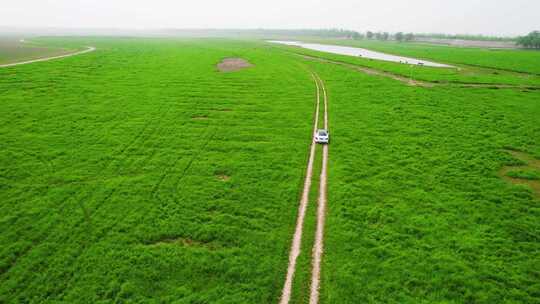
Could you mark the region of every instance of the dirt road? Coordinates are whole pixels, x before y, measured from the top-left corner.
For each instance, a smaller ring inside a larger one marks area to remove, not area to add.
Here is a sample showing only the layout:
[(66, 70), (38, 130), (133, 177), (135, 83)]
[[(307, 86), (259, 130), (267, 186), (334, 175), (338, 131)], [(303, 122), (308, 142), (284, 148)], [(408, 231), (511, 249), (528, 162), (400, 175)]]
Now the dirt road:
[[(323, 254), (324, 230), (327, 199), (327, 175), (328, 155), (329, 145), (323, 145), (322, 166), (320, 175), (319, 190), (317, 214), (317, 223), (315, 235), (315, 240), (312, 252), (312, 274), (310, 292), (310, 304), (317, 304), (319, 300), (320, 277), (322, 256)], [(324, 109), (324, 129), (329, 129), (328, 122), (328, 106), (326, 90), (324, 84), (320, 78), (316, 76), (318, 82), (323, 91)]]
[(28, 64), (38, 62), (46, 61), (68, 57), (79, 55), (95, 51), (97, 49), (94, 47), (87, 47), (87, 49), (80, 51), (68, 54), (56, 56), (42, 58), (31, 60), (6, 64), (0, 65), (0, 68), (12, 67), (13, 66)]
[(320, 97), (318, 81), (315, 75), (312, 75), (316, 85), (317, 90), (316, 99), (316, 107), (314, 123), (308, 163), (305, 177), (303, 190), (299, 206), (297, 221), (289, 256), (289, 260), (286, 278), (281, 295), (280, 304), (287, 304), (290, 300), (294, 275), (296, 268), (296, 262), (301, 250), (301, 245), (304, 221), (309, 198), (313, 171), (313, 166), (315, 155), (315, 150), (316, 144), (314, 140), (314, 135), (318, 125)]
[[(320, 93), (322, 88), (324, 104), (324, 128), (328, 130), (327, 97), (326, 90), (322, 81), (317, 74), (312, 74), (317, 92), (316, 97), (316, 108), (310, 152), (304, 186), (300, 203), (296, 227), (290, 252), (287, 274), (280, 301), (280, 304), (286, 304), (290, 301), (294, 276), (296, 268), (296, 262), (301, 250), (301, 245), (304, 221), (309, 198), (315, 153), (316, 144), (314, 140), (314, 135), (318, 127), (318, 120), (320, 109)], [(327, 180), (328, 145), (323, 145), (322, 166), (320, 176), (316, 227), (315, 240), (312, 251), (312, 272), (310, 292), (310, 303), (318, 303), (320, 280), (320, 272), (323, 249), (324, 227), (326, 206)]]

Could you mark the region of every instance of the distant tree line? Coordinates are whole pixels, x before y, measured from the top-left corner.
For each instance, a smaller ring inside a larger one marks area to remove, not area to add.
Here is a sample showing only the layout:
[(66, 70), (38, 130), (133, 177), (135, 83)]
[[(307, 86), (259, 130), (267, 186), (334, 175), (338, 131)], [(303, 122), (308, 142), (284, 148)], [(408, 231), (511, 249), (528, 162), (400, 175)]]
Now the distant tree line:
[(282, 37), (299, 38), (306, 37), (338, 39), (351, 39), (355, 40), (370, 39), (374, 39), (384, 41), (390, 40), (403, 41), (412, 41), (416, 36), (412, 33), (406, 33), (400, 32), (393, 34), (386, 32), (377, 32), (367, 31), (365, 33), (351, 30), (335, 28), (329, 29), (169, 29), (165, 32), (172, 34), (197, 37), (255, 37), (278, 38)]
[(274, 30), (263, 29), (253, 30), (249, 30), (252, 34), (256, 34), (276, 36), (310, 37), (336, 38), (341, 39), (352, 39), (356, 40), (367, 39), (374, 39), (384, 41), (388, 40), (405, 41), (413, 41), (415, 36), (413, 33), (405, 33), (401, 32), (393, 34), (386, 32), (376, 32), (368, 31), (364, 33), (350, 30), (335, 28), (337, 29), (316, 29), (282, 30), (278, 29)]
[(415, 35), (412, 33), (406, 33), (400, 32), (392, 34), (391, 34), (387, 32), (377, 32), (367, 31), (363, 37), (367, 39), (374, 40), (372, 39), (384, 41), (389, 40), (395, 40), (399, 42), (408, 41), (412, 41), (415, 39)]
[(360, 39), (362, 35), (358, 32), (350, 30), (334, 28), (332, 29), (291, 29), (293, 30), (285, 29), (267, 29), (245, 30), (239, 30), (239, 32), (244, 33), (249, 33), (255, 35), (278, 36), (308, 37), (340, 38), (353, 39)]
[(517, 41), (517, 44), (522, 46), (526, 48), (534, 48), (539, 49), (540, 47), (540, 31), (534, 31), (525, 36), (519, 37)]
[(495, 36), (477, 35), (455, 34), (430, 33), (419, 33), (415, 35), (420, 38), (424, 38), (447, 39), (456, 39), (465, 40), (488, 41), (515, 41), (517, 38), (509, 37), (499, 37)]

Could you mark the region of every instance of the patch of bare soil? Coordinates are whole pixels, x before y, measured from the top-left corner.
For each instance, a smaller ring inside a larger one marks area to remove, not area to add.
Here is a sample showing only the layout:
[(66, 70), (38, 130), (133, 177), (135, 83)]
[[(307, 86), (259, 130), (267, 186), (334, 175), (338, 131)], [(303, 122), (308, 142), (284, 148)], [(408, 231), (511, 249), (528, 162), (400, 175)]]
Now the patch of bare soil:
[(218, 175), (217, 174), (218, 179), (225, 182), (226, 181), (230, 180), (230, 176), (222, 174)]
[(500, 177), (510, 183), (517, 185), (525, 185), (531, 188), (536, 197), (540, 198), (540, 181), (516, 177), (509, 176), (508, 173), (514, 170), (527, 169), (540, 170), (540, 159), (537, 159), (530, 155), (524, 152), (513, 150), (505, 150), (509, 153), (514, 157), (527, 164), (522, 165), (511, 165), (503, 166), (498, 172)]
[(247, 68), (254, 66), (246, 60), (241, 58), (224, 58), (217, 66), (218, 70), (222, 72), (232, 72), (241, 70)]

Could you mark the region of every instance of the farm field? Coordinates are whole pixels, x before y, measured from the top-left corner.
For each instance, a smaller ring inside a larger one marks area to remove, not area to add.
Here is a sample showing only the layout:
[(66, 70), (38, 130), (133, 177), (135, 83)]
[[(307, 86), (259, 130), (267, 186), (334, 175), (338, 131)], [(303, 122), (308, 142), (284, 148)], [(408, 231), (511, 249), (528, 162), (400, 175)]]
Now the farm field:
[(42, 45), (34, 43), (24, 43), (19, 40), (22, 40), (12, 37), (4, 37), (0, 36), (0, 65), (12, 63), (27, 60), (31, 60), (46, 57), (64, 55), (74, 51), (74, 49), (58, 47), (54, 47), (46, 45)]
[[(328, 94), (331, 141), (329, 147), (328, 194), (319, 303), (538, 303), (540, 268), (540, 193), (535, 189), (540, 173), (540, 102), (540, 76), (507, 71), (507, 67), (487, 64), (479, 69), (464, 52), (453, 60), (462, 70), (415, 67), (414, 78), (438, 85), (422, 86), (354, 69), (361, 67), (408, 77), (411, 72), (408, 66), (280, 46), (254, 40), (202, 39), (41, 38), (34, 41), (53, 47), (76, 49), (94, 45), (97, 51), (77, 56), (0, 70), (0, 303), (279, 303), (285, 277), (312, 136), (316, 91), (311, 71), (320, 77)], [(289, 303), (308, 303), (322, 148), (317, 145), (301, 248)], [(244, 69), (222, 73), (215, 66), (226, 58), (244, 58)], [(519, 57), (518, 70), (528, 66), (531, 58)], [(487, 84), (493, 87), (462, 87), (466, 84)], [(387, 51), (407, 56), (398, 48)]]

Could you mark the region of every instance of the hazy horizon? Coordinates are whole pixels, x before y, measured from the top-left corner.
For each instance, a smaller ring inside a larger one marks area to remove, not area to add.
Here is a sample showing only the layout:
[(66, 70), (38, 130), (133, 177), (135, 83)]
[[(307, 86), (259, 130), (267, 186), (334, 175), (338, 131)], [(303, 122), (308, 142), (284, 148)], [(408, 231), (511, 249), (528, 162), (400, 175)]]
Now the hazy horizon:
[(6, 28), (33, 28), (74, 30), (79, 29), (104, 30), (108, 29), (127, 30), (190, 29), (299, 29), (342, 28), (364, 32), (368, 30), (375, 31), (428, 33), (473, 34), (504, 36), (522, 35), (540, 28), (540, 18), (536, 15), (540, 8), (540, 1), (532, 0), (516, 0), (511, 2), (499, 0), (458, 0), (451, 2), (439, 0), (414, 0), (406, 2), (394, 0), (382, 0), (363, 3), (350, 0), (339, 0), (328, 2), (317, 0), (313, 1), (305, 0), (294, 1), (276, 0), (271, 2), (235, 0), (224, 3), (214, 3), (208, 0), (200, 0), (195, 3), (183, 4), (168, 0), (156, 0), (151, 2), (138, 0), (118, 0), (114, 1), (96, 0), (80, 0), (76, 1), (62, 0), (5, 0), (0, 11), (0, 26)]

